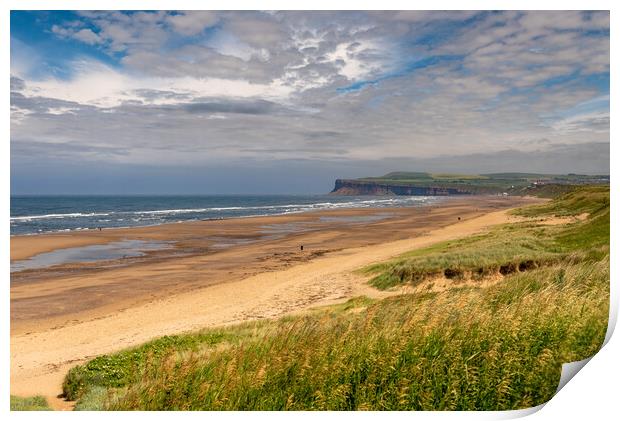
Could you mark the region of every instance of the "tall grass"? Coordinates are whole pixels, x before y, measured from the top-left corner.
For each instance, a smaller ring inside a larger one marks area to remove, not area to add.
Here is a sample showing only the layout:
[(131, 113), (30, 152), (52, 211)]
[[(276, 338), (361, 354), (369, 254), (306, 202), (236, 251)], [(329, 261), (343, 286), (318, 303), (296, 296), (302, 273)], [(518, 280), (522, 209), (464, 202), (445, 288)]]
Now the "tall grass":
[[(524, 408), (540, 404), (551, 398), (558, 384), (562, 363), (587, 358), (598, 350), (606, 333), (609, 299), (609, 251), (602, 231), (593, 218), (567, 227), (540, 227), (524, 224), (506, 228), (513, 236), (506, 238), (497, 232), (410, 253), (400, 260), (414, 260), (431, 267), (480, 265), (484, 261), (494, 264), (516, 253), (526, 254), (532, 245), (539, 255), (544, 251), (550, 257), (546, 264), (507, 273), (503, 281), (487, 288), (455, 287), (446, 291), (409, 294), (375, 301), (361, 296), (344, 304), (317, 309), (307, 314), (158, 339), (143, 346), (99, 358), (71, 370), (65, 381), (65, 391), (78, 401), (78, 407), (118, 410), (383, 410), (496, 410)], [(393, 262), (372, 270), (391, 270)]]

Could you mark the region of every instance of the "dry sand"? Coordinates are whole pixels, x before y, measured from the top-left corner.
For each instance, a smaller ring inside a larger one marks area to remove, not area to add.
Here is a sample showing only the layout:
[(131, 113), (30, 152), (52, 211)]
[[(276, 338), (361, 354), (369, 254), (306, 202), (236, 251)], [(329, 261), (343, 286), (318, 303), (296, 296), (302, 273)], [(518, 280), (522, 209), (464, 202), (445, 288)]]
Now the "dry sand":
[[(511, 220), (505, 209), (537, 201), (525, 198), (469, 198), (448, 201), (434, 207), (340, 211), (238, 220), (175, 224), (165, 226), (68, 235), (17, 237), (11, 238), (11, 254), (14, 259), (61, 247), (99, 243), (123, 238), (176, 239), (181, 244), (175, 252), (159, 253), (119, 265), (68, 265), (62, 268), (33, 271), (13, 275), (11, 281), (11, 394), (24, 396), (42, 394), (59, 410), (68, 407), (59, 399), (54, 399), (61, 391), (62, 379), (70, 367), (104, 353), (108, 353), (161, 336), (205, 327), (273, 317), (313, 306), (339, 302), (358, 295), (381, 297), (399, 292), (380, 292), (368, 286), (365, 279), (353, 273), (355, 269), (393, 257), (410, 250), (447, 240), (463, 237)], [(265, 236), (260, 227), (271, 224), (314, 223), (316, 229), (303, 232), (289, 232), (278, 238)], [(221, 251), (210, 250), (209, 237), (216, 235), (254, 237), (255, 243), (234, 246)], [(391, 212), (391, 218), (362, 224), (345, 224), (337, 218)], [(180, 258), (176, 253), (180, 250), (191, 250)], [(330, 223), (317, 223), (327, 215)], [(304, 252), (298, 251), (298, 244), (305, 244)]]

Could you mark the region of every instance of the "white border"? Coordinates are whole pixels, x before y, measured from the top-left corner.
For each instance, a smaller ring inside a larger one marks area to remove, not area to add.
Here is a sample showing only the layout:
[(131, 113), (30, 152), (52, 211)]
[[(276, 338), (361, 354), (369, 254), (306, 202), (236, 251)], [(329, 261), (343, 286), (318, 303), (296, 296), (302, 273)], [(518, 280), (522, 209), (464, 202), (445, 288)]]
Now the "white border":
[[(618, 28), (614, 7), (617, 2), (599, 0), (581, 1), (570, 0), (561, 2), (546, 0), (497, 1), (477, 0), (466, 2), (454, 0), (421, 0), (414, 2), (388, 0), (347, 2), (336, 0), (292, 1), (272, 0), (254, 2), (235, 0), (202, 2), (190, 0), (167, 0), (153, 1), (135, 0), (117, 1), (85, 0), (81, 1), (59, 0), (52, 2), (48, 0), (4, 0), (1, 5), (0, 26), (2, 44), (1, 57), (4, 74), (4, 89), (0, 89), (3, 107), (1, 122), (3, 139), (0, 154), (2, 177), (1, 220), (6, 221), (1, 227), (4, 240), (0, 244), (0, 251), (4, 264), (4, 286), (2, 300), (2, 339), (0, 372), (3, 380), (0, 396), (1, 412), (9, 412), (9, 331), (10, 327), (9, 296), (9, 252), (10, 166), (9, 81), (10, 67), (9, 38), (9, 10), (102, 10), (106, 9), (137, 10), (195, 10), (199, 9), (224, 10), (260, 9), (267, 10), (318, 10), (322, 9), (351, 10), (377, 9), (384, 10), (459, 10), (463, 9), (480, 10), (611, 10), (612, 27)], [(531, 415), (532, 420), (563, 419), (610, 419), (611, 414), (618, 415), (618, 384), (620, 345), (616, 333), (603, 348), (545, 407)], [(112, 416), (133, 418), (137, 416), (158, 419), (166, 419), (179, 416), (197, 419), (212, 416), (225, 420), (249, 417), (253, 418), (288, 419), (292, 416), (304, 419), (320, 417), (324, 419), (374, 419), (378, 416), (396, 419), (447, 419), (500, 419), (526, 415), (527, 411), (515, 413), (506, 412), (480, 413), (430, 413), (426, 412), (390, 413), (270, 413), (140, 413), (119, 414), (89, 413), (87, 418), (106, 419)], [(618, 162), (617, 157), (620, 152), (611, 142), (611, 218), (612, 250), (616, 250), (618, 212), (615, 199), (618, 194), (617, 182), (614, 172)], [(57, 413), (8, 413), (14, 419), (38, 419), (42, 417), (82, 417), (86, 414)], [(612, 316), (617, 317), (618, 299), (617, 264), (612, 258)], [(611, 83), (611, 107), (612, 115), (617, 91)], [(611, 45), (618, 45), (616, 29), (611, 31)], [(615, 70), (614, 52), (612, 47), (611, 68)], [(615, 131), (612, 117), (610, 138)]]

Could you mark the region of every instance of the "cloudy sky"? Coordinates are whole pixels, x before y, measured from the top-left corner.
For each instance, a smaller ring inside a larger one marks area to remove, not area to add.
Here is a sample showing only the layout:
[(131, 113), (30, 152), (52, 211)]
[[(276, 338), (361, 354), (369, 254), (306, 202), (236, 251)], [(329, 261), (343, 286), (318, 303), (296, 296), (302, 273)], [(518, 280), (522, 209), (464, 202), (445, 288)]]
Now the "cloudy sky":
[(321, 193), (331, 190), (335, 178), (379, 175), (393, 170), (475, 172), (519, 171), (609, 173), (609, 12), (599, 12), (113, 12), (12, 12), (11, 20), (11, 193)]

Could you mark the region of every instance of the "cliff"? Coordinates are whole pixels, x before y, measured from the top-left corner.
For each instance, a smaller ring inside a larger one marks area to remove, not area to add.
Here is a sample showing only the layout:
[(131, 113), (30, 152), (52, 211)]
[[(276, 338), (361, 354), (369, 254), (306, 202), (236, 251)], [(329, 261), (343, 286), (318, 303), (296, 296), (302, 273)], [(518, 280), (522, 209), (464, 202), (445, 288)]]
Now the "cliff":
[(553, 186), (554, 191), (568, 185), (609, 184), (609, 175), (590, 175), (570, 174), (564, 175), (525, 173), (462, 174), (411, 172), (398, 171), (389, 173), (380, 177), (371, 177), (356, 179), (337, 179), (334, 188), (330, 194), (337, 195), (413, 195), (436, 196), (484, 194), (531, 194), (533, 190), (548, 189)]
[(379, 196), (390, 195), (408, 195), (431, 196), (462, 195), (475, 194), (474, 190), (460, 187), (432, 186), (427, 186), (411, 184), (396, 184), (381, 182), (353, 180), (339, 179), (336, 180), (334, 189), (329, 193), (333, 195), (375, 195)]

